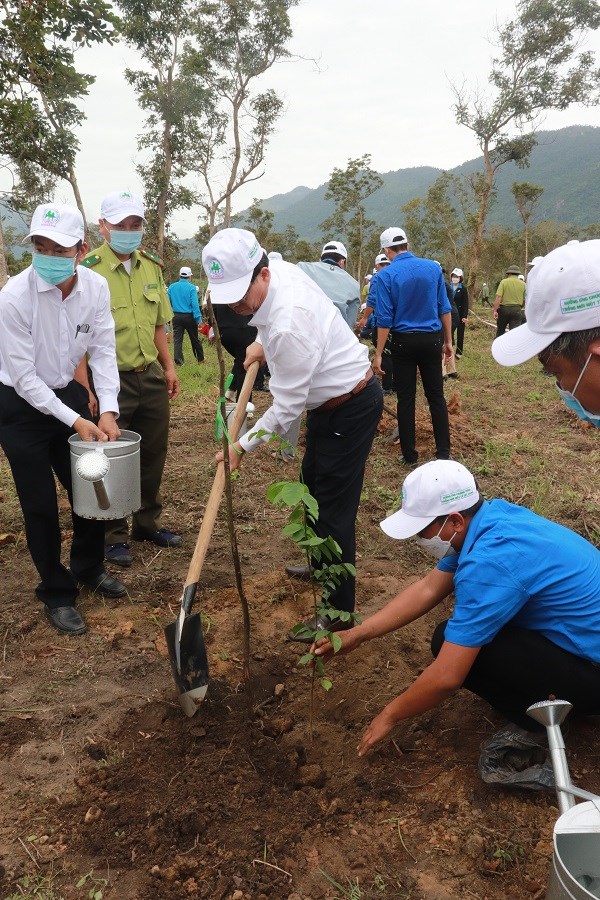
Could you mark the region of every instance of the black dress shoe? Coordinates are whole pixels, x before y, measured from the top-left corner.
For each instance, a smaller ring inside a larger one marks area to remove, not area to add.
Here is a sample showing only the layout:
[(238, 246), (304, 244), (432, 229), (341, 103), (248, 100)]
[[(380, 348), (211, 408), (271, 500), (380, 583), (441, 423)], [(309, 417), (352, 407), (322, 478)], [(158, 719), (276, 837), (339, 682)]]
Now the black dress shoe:
[(134, 531), (131, 536), (134, 541), (148, 541), (153, 543), (160, 547), (167, 548), (182, 546), (183, 540), (180, 535), (167, 529), (160, 529), (153, 532), (146, 532)]
[(335, 632), (347, 630), (354, 627), (355, 622), (351, 619), (344, 621), (339, 618), (331, 619), (327, 616), (319, 615), (297, 625), (287, 634), (287, 641), (311, 644), (314, 642), (316, 632), (323, 631)]
[(119, 580), (104, 572), (93, 578), (88, 578), (78, 577), (77, 580), (92, 591), (100, 594), (109, 598), (118, 598), (123, 596), (127, 593), (127, 589)]
[(310, 565), (290, 565), (285, 567), (286, 574), (290, 577), (302, 580), (310, 581), (314, 570)]
[(86, 624), (75, 606), (71, 606), (57, 607), (53, 608), (46, 605), (44, 607), (45, 614), (50, 623), (60, 632), (66, 634), (79, 635), (85, 633), (87, 629)]

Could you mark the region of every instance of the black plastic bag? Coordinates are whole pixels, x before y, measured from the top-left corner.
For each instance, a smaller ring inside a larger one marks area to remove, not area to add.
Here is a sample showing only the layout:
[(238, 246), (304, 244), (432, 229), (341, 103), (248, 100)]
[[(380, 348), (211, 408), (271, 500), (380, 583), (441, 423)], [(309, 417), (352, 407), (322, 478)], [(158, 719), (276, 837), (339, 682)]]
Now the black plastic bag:
[(483, 742), (478, 765), (479, 775), (487, 783), (532, 790), (554, 789), (555, 785), (554, 775), (548, 748), (541, 743), (545, 738), (541, 732), (539, 737), (515, 725), (509, 725)]

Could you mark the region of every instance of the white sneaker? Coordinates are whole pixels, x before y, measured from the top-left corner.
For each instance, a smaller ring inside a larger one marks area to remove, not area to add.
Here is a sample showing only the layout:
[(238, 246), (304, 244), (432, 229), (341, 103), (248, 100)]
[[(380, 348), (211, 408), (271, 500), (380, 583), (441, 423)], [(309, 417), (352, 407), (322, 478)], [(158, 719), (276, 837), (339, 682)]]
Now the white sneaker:
[(236, 400), (236, 392), (232, 390), (229, 389), (225, 391), (225, 398), (226, 400), (231, 402)]

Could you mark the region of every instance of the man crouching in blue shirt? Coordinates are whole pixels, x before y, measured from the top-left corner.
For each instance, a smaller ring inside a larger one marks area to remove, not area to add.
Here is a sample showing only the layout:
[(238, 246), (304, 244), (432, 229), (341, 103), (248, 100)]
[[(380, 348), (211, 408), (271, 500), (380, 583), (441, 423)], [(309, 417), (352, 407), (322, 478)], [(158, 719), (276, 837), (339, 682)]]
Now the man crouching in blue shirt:
[[(343, 645), (338, 653), (349, 653), (366, 641), (403, 627), (431, 610), (454, 590), (455, 604), (452, 617), (438, 625), (432, 637), (433, 662), (371, 721), (357, 748), (361, 757), (389, 734), (396, 724), (435, 707), (463, 686), (484, 699), (514, 723), (530, 730), (535, 726), (525, 711), (531, 705), (552, 695), (571, 702), (576, 712), (586, 715), (600, 715), (600, 552), (583, 537), (522, 507), (499, 499), (485, 501), (479, 494), (473, 475), (458, 462), (436, 460), (414, 469), (403, 482), (402, 509), (380, 523), (384, 532), (394, 539), (413, 537), (440, 562), (423, 578), (403, 590), (380, 611), (339, 636)], [(333, 647), (323, 638), (312, 649), (326, 658), (333, 655)]]

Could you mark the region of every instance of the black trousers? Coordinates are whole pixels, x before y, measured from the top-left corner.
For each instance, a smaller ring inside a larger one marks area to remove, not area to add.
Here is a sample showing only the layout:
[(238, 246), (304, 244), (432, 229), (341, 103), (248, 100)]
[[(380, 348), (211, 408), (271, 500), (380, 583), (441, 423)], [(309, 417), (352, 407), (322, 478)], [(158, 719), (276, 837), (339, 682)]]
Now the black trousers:
[[(104, 528), (102, 521), (86, 520), (72, 513), (73, 535), (70, 553), (70, 572), (61, 562), (61, 540), (54, 474), (66, 490), (72, 506), (72, 485), (68, 439), (74, 431), (52, 416), (41, 413), (24, 400), (10, 387), (0, 385), (0, 443), (10, 465), (24, 519), (28, 548), (41, 580), (36, 589), (37, 598), (51, 608), (74, 605), (78, 592), (76, 577), (92, 578), (103, 572)], [(55, 392), (63, 402), (84, 418), (91, 419), (88, 407), (88, 391), (73, 380), (66, 387)]]
[[(234, 359), (232, 370), (233, 380), (230, 389), (236, 392), (236, 400), (239, 395), (245, 376), (244, 363), (247, 347), (256, 340), (257, 328), (245, 326), (238, 328), (223, 327), (220, 331), (222, 345)], [(259, 370), (255, 383), (256, 388), (262, 388), (264, 381), (264, 373)]]
[(198, 325), (192, 313), (173, 313), (173, 319), (174, 351), (174, 359), (176, 364), (183, 364), (184, 360), (183, 351), (183, 337), (186, 332), (189, 337), (194, 355), (197, 361), (203, 361), (204, 355), (202, 345), (198, 335)]
[[(302, 478), (319, 505), (319, 518), (315, 526), (316, 533), (321, 537), (332, 536), (341, 548), (343, 562), (355, 564), (356, 555), (355, 524), (364, 478), (365, 467), (383, 408), (383, 394), (379, 381), (373, 376), (364, 390), (333, 410), (320, 412), (313, 409), (306, 414), (306, 449), (302, 463)], [(340, 586), (328, 597), (329, 606), (353, 613), (355, 605), (355, 578), (349, 577), (342, 580)]]
[[(526, 709), (534, 703), (548, 699), (551, 694), (573, 704), (574, 711), (583, 715), (600, 715), (600, 667), (561, 648), (538, 632), (508, 625), (501, 630), (491, 643), (482, 647), (463, 685), (467, 689), (484, 699), (512, 722), (530, 731), (541, 728), (526, 713)], [(433, 655), (437, 656), (444, 640), (446, 620), (437, 626), (432, 637), (431, 646)]]
[(466, 326), (460, 317), (458, 323), (456, 327), (456, 352), (462, 355), (464, 348), (464, 342), (465, 330)]
[(394, 385), (397, 395), (397, 413), (400, 445), (405, 462), (412, 463), (417, 462), (418, 456), (415, 446), (415, 416), (417, 368), (420, 374), (431, 417), (436, 448), (436, 457), (442, 459), (449, 458), (450, 447), (449, 419), (443, 387), (442, 363), (443, 332), (392, 332), (392, 353)]
[[(168, 448), (170, 405), (164, 373), (159, 363), (154, 361), (144, 372), (120, 372), (120, 389), (118, 399), (120, 414), (118, 422), (120, 428), (134, 431), (141, 435), (140, 455), (141, 485), (141, 509), (132, 515), (132, 533), (147, 534), (159, 529), (163, 506), (160, 489)], [(127, 519), (105, 520), (105, 539), (107, 544), (127, 542), (129, 533)]]
[(516, 305), (507, 305), (509, 306), (499, 305), (498, 312), (496, 337), (503, 335), (508, 327), (511, 330), (520, 326), (523, 322), (523, 308)]

